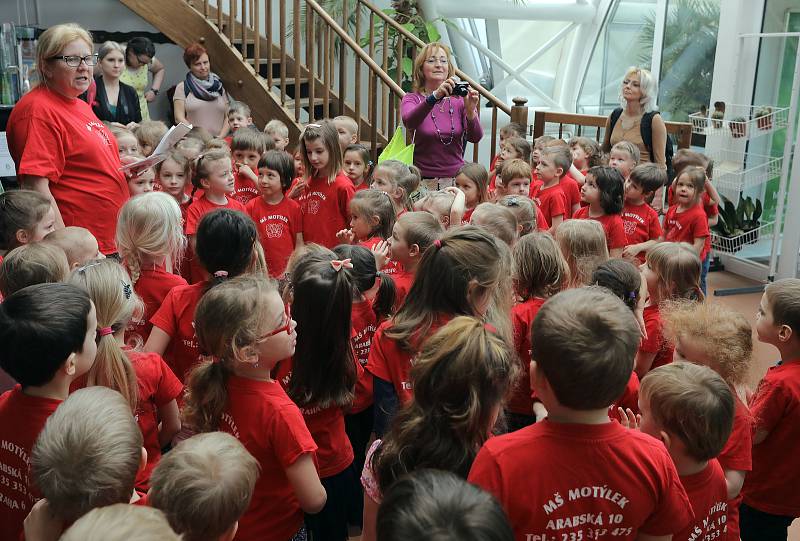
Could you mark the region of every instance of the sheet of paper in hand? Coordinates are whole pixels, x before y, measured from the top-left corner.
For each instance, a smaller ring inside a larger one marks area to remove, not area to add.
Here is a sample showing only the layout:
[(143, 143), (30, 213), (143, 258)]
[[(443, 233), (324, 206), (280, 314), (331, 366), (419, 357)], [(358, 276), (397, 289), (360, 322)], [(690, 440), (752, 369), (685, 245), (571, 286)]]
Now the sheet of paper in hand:
[(131, 176), (136, 176), (145, 170), (157, 164), (166, 159), (167, 153), (173, 147), (184, 137), (189, 133), (193, 126), (189, 124), (179, 123), (171, 128), (162, 138), (151, 155), (141, 160), (131, 163), (123, 165), (120, 170)]

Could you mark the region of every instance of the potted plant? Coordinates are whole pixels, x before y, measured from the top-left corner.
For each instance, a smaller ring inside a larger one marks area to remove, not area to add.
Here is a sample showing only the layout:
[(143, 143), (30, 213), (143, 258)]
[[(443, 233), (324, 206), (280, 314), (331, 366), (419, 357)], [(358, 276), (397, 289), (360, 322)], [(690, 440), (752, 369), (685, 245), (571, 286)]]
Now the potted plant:
[(760, 220), (763, 210), (761, 201), (750, 197), (740, 197), (737, 205), (721, 194), (723, 204), (719, 210), (718, 223), (711, 228), (719, 238), (714, 240), (714, 247), (723, 251), (738, 252), (744, 244), (752, 244), (758, 241), (759, 235)]
[(729, 125), (732, 137), (737, 138), (743, 138), (746, 134), (746, 126), (747, 120), (742, 117), (737, 117), (730, 121), (729, 120)]
[(773, 125), (772, 108), (768, 106), (763, 106), (755, 110), (754, 117), (757, 121), (757, 127), (762, 130), (768, 130), (772, 129)]
[(718, 129), (722, 127), (722, 121), (724, 117), (724, 111), (718, 109), (713, 111), (711, 115), (712, 121), (712, 128)]

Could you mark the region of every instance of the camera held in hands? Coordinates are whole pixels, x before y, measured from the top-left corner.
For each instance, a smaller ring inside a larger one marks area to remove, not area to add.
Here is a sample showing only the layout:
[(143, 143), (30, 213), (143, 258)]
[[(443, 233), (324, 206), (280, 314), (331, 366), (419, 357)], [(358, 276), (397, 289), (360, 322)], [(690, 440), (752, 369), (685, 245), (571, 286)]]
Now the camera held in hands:
[(469, 92), (469, 83), (465, 82), (457, 82), (453, 88), (452, 95), (457, 96), (466, 97)]

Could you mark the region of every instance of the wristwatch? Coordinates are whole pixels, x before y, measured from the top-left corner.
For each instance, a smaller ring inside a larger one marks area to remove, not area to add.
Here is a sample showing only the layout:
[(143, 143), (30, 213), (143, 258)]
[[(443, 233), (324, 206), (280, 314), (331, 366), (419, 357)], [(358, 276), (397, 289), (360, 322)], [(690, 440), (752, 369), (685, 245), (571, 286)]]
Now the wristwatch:
[(151, 88), (150, 91), (151, 91), (155, 94), (153, 95), (158, 95), (159, 93), (159, 89), (153, 88)]

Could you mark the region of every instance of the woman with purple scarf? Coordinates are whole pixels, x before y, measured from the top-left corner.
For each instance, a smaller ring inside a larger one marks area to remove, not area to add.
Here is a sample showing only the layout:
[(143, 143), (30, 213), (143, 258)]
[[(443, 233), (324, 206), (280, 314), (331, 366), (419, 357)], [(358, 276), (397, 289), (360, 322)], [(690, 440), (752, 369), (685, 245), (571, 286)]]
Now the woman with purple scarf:
[(434, 42), (425, 46), (415, 59), (413, 71), (413, 92), (406, 93), (401, 102), (401, 113), (403, 124), (413, 135), (415, 145), (414, 156), (414, 165), (420, 169), (422, 180), (420, 191), (441, 189), (454, 184), (454, 178), (464, 162), (464, 151), (467, 142), (477, 143), (482, 139), (483, 133), (478, 112), (479, 93), (471, 88), (466, 88), (466, 95), (456, 95), (454, 91), (456, 84), (453, 78), (455, 70), (449, 49), (443, 44)]
[(184, 81), (177, 84), (173, 98), (175, 123), (183, 122), (204, 128), (215, 137), (225, 137), (229, 132), (227, 113), (229, 98), (218, 76), (211, 71), (209, 59), (206, 49), (198, 43), (193, 43), (185, 49), (183, 59), (189, 70)]

